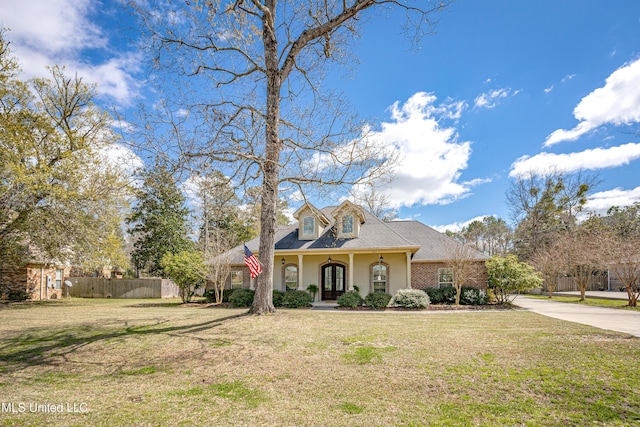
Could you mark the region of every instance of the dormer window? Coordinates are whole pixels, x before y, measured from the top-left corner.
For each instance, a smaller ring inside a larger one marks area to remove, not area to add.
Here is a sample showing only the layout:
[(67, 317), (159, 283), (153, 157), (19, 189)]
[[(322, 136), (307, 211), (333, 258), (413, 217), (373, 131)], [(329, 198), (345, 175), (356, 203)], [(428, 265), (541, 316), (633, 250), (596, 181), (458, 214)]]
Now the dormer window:
[(315, 219), (312, 217), (308, 216), (303, 218), (303, 235), (306, 236), (311, 236), (315, 235)]
[(353, 223), (354, 223), (352, 215), (344, 215), (342, 219), (342, 234), (352, 234), (353, 232)]

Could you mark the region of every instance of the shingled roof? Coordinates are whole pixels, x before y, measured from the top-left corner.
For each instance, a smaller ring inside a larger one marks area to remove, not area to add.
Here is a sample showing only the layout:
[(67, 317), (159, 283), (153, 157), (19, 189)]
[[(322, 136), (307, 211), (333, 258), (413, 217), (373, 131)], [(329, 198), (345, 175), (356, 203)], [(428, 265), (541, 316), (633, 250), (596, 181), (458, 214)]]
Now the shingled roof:
[[(333, 250), (337, 252), (370, 250), (378, 252), (387, 249), (412, 251), (413, 255), (412, 261), (440, 261), (448, 259), (451, 245), (461, 245), (457, 241), (417, 221), (406, 221), (384, 222), (379, 219), (369, 212), (363, 209), (365, 220), (361, 226), (359, 238), (338, 239), (335, 220), (331, 214), (337, 207), (331, 206), (319, 210), (330, 221), (320, 237), (314, 240), (299, 240), (297, 223), (289, 226), (277, 229), (275, 235), (275, 251), (301, 251), (308, 252)], [(232, 250), (234, 254), (231, 261), (235, 264), (243, 264), (243, 246), (241, 245)], [(253, 253), (258, 252), (259, 248), (259, 237), (245, 243)], [(474, 259), (483, 260), (489, 258), (479, 252), (475, 252)]]

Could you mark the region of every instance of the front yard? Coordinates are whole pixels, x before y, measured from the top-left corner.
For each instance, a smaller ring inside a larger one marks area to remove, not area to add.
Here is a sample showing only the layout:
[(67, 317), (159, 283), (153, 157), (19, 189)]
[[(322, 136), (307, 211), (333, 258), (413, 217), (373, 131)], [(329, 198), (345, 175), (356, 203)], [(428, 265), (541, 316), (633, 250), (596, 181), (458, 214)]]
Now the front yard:
[(336, 312), (282, 309), (274, 316), (259, 317), (244, 316), (245, 309), (204, 308), (157, 300), (68, 300), (13, 305), (0, 311), (0, 403), (0, 426), (82, 425), (103, 426), (208, 425), (320, 426), (433, 425), (633, 425), (640, 422), (640, 372), (634, 368), (640, 358), (640, 340), (625, 335), (557, 320), (522, 311), (410, 312)]

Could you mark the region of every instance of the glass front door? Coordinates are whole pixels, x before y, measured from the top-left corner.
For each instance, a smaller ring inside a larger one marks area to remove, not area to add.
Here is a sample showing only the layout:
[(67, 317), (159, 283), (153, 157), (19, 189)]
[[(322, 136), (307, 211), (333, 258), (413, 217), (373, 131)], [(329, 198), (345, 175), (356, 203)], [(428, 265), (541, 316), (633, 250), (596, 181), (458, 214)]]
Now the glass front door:
[(344, 293), (345, 285), (345, 267), (338, 264), (329, 264), (322, 267), (322, 279), (323, 287), (322, 300), (335, 300)]

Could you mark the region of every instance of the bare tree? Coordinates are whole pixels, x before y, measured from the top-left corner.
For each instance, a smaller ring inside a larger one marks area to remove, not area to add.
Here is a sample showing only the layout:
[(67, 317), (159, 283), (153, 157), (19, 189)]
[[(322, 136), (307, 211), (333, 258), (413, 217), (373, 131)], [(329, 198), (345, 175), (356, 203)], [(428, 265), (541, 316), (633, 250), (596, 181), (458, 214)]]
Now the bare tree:
[(182, 161), (202, 160), (207, 166), (222, 162), (233, 180), (242, 184), (252, 184), (261, 180), (261, 217), (259, 257), (264, 270), (258, 279), (252, 313), (261, 314), (275, 311), (272, 303), (274, 236), (277, 213), (276, 204), (281, 183), (304, 193), (311, 188), (354, 185), (384, 176), (393, 170), (395, 154), (393, 150), (370, 138), (368, 128), (352, 117), (340, 96), (321, 89), (320, 80), (327, 65), (352, 62), (346, 50), (358, 32), (358, 28), (368, 9), (400, 8), (407, 14), (410, 41), (416, 41), (433, 28), (432, 15), (448, 6), (449, 1), (353, 0), (349, 1), (321, 0), (308, 2), (265, 0), (238, 0), (233, 2), (198, 1), (175, 4), (170, 1), (132, 2), (151, 40), (150, 46), (157, 69), (171, 76), (170, 81), (157, 78), (165, 92), (174, 89), (174, 99), (155, 104), (155, 110), (166, 114), (158, 119), (158, 126), (148, 125), (157, 132), (149, 140), (169, 156)]
[(558, 277), (563, 273), (567, 271), (567, 267), (564, 259), (563, 248), (557, 240), (549, 246), (536, 251), (531, 258), (531, 263), (536, 269), (542, 273), (549, 297), (552, 298), (553, 294), (557, 288), (558, 282)]
[(575, 230), (569, 233), (564, 233), (557, 237), (558, 253), (563, 255), (566, 271), (574, 277), (580, 292), (580, 300), (584, 302), (586, 289), (592, 276), (601, 268), (604, 266), (603, 255), (601, 251), (602, 246), (596, 230), (592, 229), (586, 225), (581, 225)]
[(446, 263), (447, 267), (451, 269), (453, 275), (452, 279), (453, 285), (456, 291), (455, 305), (459, 305), (461, 296), (462, 286), (467, 285), (473, 285), (477, 286), (484, 267), (484, 259), (481, 253), (466, 244), (451, 240), (446, 245), (447, 260)]
[(375, 216), (385, 222), (391, 221), (397, 218), (397, 211), (392, 208), (390, 202), (389, 197), (385, 194), (381, 192), (375, 187), (373, 183), (368, 183), (370, 184), (355, 187), (350, 191), (351, 199), (357, 204), (362, 206)]
[[(220, 304), (223, 299), (223, 292), (231, 273), (231, 262), (234, 255), (226, 246), (223, 239), (219, 236), (215, 236), (204, 250), (206, 279), (208, 288), (210, 287), (214, 292), (214, 299), (216, 304)], [(217, 229), (213, 233), (222, 231)]]

